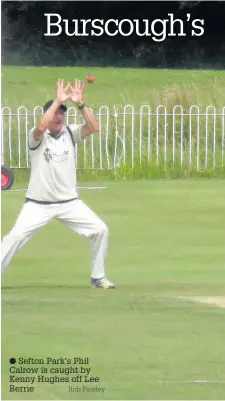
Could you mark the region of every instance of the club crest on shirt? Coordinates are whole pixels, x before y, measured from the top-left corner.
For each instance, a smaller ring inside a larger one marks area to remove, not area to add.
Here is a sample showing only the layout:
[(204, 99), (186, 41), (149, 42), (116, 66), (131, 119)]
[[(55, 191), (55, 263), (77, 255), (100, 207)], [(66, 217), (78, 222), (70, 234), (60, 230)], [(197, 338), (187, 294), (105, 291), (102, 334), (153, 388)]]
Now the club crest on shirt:
[(69, 152), (64, 150), (63, 152), (59, 154), (53, 153), (53, 152), (50, 148), (46, 148), (44, 151), (44, 157), (46, 161), (47, 162), (49, 163), (51, 161), (58, 163), (61, 163), (68, 159), (68, 154)]

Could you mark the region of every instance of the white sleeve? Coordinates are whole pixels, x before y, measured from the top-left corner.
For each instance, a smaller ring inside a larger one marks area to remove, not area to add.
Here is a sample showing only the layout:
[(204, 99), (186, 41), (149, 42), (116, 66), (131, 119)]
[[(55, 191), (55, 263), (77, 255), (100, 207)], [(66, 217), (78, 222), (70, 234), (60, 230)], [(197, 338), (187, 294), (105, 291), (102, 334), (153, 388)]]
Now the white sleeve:
[(69, 125), (69, 127), (72, 133), (74, 141), (75, 141), (75, 143), (81, 140), (82, 140), (81, 133), (81, 129), (83, 125), (83, 124), (78, 125), (74, 124), (70, 124), (72, 125)]
[(36, 150), (39, 146), (42, 140), (43, 135), (39, 140), (35, 140), (33, 136), (33, 133), (36, 127), (34, 127), (29, 131), (28, 136), (28, 146), (30, 150)]

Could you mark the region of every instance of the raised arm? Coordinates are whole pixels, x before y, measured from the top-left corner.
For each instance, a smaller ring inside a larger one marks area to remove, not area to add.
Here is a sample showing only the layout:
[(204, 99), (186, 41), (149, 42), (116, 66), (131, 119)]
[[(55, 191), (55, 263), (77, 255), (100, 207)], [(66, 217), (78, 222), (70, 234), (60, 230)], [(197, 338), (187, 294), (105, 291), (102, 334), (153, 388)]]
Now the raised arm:
[(85, 120), (85, 124), (82, 125), (81, 130), (81, 137), (84, 138), (93, 133), (95, 133), (99, 132), (99, 126), (97, 121), (96, 118), (85, 105), (83, 101), (83, 93), (84, 85), (81, 81), (76, 79), (74, 87), (70, 84), (71, 99), (73, 103), (75, 103), (83, 116), (84, 120)]
[(38, 142), (46, 130), (48, 125), (51, 121), (54, 116), (55, 113), (62, 103), (70, 98), (71, 98), (71, 94), (67, 94), (70, 85), (68, 82), (68, 84), (64, 89), (64, 83), (63, 79), (59, 79), (57, 82), (56, 89), (56, 97), (52, 104), (48, 109), (42, 116), (37, 124), (37, 125), (33, 131), (33, 138)]

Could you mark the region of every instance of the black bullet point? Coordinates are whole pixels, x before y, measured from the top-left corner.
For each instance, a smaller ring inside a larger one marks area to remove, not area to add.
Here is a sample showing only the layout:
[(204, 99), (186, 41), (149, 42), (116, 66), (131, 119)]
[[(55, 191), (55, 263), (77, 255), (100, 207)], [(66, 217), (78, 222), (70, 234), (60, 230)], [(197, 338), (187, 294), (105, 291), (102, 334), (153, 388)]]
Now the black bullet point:
[(14, 358), (10, 358), (9, 362), (12, 364), (15, 364), (16, 363), (16, 359)]

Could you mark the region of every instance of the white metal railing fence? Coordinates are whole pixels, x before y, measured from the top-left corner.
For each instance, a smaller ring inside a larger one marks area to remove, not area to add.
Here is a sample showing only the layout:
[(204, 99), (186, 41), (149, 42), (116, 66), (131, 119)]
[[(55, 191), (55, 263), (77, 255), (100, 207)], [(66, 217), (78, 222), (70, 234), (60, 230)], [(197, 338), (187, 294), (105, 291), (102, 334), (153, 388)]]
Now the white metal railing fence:
[[(102, 106), (94, 112), (99, 122), (100, 131), (98, 135), (93, 135), (76, 145), (77, 169), (110, 169), (124, 165), (134, 166), (143, 164), (147, 165), (154, 164), (166, 167), (168, 164), (186, 166), (199, 170), (211, 168), (222, 168), (225, 164), (224, 156), (225, 134), (225, 106), (220, 110), (211, 105), (202, 110), (196, 105), (192, 105), (188, 110), (179, 105), (174, 106), (170, 111), (164, 105), (160, 105), (153, 111), (149, 105), (143, 105), (138, 109), (128, 104), (122, 107), (115, 105), (111, 107)], [(29, 130), (35, 125), (37, 120), (43, 112), (42, 107), (37, 106), (30, 112), (25, 106), (19, 106), (15, 113), (10, 107), (3, 107), (1, 111), (1, 146), (2, 162), (13, 168), (25, 168), (30, 166), (27, 137)], [(83, 118), (75, 108), (69, 107), (66, 116), (66, 124), (83, 123)]]

